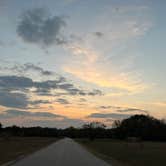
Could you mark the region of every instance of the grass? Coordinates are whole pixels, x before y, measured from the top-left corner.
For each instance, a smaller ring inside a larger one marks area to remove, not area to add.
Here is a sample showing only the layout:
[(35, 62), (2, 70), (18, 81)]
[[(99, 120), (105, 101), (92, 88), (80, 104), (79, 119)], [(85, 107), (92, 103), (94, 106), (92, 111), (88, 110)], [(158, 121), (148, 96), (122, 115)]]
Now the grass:
[(126, 165), (131, 166), (165, 166), (166, 164), (166, 143), (154, 142), (131, 143), (129, 143), (122, 141), (116, 140), (98, 139), (92, 142), (84, 139), (77, 140), (77, 141), (87, 147), (88, 149), (101, 157), (109, 162), (114, 166), (122, 166)]
[(35, 137), (22, 137), (18, 138), (14, 137), (12, 137), (8, 140), (5, 140), (1, 138), (0, 139), (0, 165), (1, 165), (7, 162), (17, 159), (18, 157), (27, 155), (40, 149), (56, 141), (56, 139), (55, 138), (51, 138), (39, 137), (41, 138)]

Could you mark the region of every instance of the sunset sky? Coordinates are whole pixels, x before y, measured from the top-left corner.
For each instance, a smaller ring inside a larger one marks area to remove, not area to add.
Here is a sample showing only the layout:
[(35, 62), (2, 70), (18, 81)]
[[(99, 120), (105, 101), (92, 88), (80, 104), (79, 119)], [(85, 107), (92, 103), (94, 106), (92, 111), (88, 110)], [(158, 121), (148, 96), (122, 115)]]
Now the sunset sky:
[(166, 78), (165, 74), (166, 70), (166, 24), (165, 20), (166, 12), (166, 1), (162, 0), (46, 0), (0, 0), (0, 122), (6, 126), (15, 124), (22, 126), (45, 126), (62, 128), (72, 126), (78, 127), (87, 122), (94, 121), (100, 121), (111, 127), (113, 120), (126, 118), (134, 114), (148, 114), (157, 118), (166, 119)]

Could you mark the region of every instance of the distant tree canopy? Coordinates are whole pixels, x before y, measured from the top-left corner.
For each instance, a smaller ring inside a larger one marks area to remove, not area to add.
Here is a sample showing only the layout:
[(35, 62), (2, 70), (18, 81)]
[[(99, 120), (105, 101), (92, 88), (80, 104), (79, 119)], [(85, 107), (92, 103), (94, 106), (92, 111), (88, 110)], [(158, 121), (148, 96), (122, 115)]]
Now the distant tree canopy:
[(87, 138), (93, 141), (93, 140), (97, 138), (125, 139), (129, 138), (134, 137), (138, 138), (142, 140), (161, 141), (166, 141), (166, 124), (164, 121), (156, 119), (150, 116), (144, 115), (135, 115), (121, 121), (117, 120), (113, 122), (112, 128), (106, 128), (106, 127), (103, 123), (97, 122), (93, 122), (84, 124), (81, 128), (76, 128), (72, 126), (65, 129), (50, 128), (36, 127), (17, 127), (19, 126), (3, 127), (2, 129), (2, 125), (0, 122), (0, 129), (1, 133), (3, 130), (3, 136), (5, 132), (7, 135), (16, 136), (27, 136), (31, 137), (31, 136), (52, 137), (61, 137), (82, 138)]
[(104, 135), (106, 130), (104, 129), (106, 128), (105, 124), (104, 124), (100, 122), (93, 122), (85, 124), (82, 126), (83, 131), (85, 132), (85, 136), (89, 138), (90, 140), (94, 140), (96, 138), (101, 138), (102, 136), (103, 135)]
[(84, 129), (103, 129), (107, 126), (106, 125), (100, 122), (93, 122), (85, 124), (81, 127)]
[(0, 122), (0, 131), (2, 128), (2, 124)]
[(125, 119), (120, 122), (118, 122), (116, 129), (116, 136), (120, 138), (133, 137), (139, 137), (144, 140), (166, 140), (166, 124), (162, 121), (154, 118), (150, 116), (144, 115), (134, 115), (127, 119)]

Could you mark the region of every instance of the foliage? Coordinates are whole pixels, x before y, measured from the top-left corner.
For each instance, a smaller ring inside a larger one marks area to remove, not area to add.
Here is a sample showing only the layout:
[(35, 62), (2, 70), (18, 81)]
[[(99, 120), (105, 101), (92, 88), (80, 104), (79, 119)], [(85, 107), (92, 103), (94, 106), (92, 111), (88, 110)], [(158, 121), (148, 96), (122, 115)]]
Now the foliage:
[(71, 127), (64, 129), (51, 128), (35, 127), (20, 127), (16, 126), (4, 127), (3, 129), (1, 124), (0, 126), (0, 130), (4, 132), (2, 133), (7, 133), (7, 135), (16, 136), (20, 136), (20, 137), (24, 136), (29, 137), (35, 136), (46, 137), (61, 137), (82, 138), (88, 138), (91, 140), (93, 140), (97, 138), (113, 138), (118, 139), (137, 138), (141, 140), (162, 141), (166, 141), (166, 124), (163, 120), (159, 120), (147, 115), (135, 115), (121, 121), (118, 121), (118, 120), (114, 122), (112, 128), (106, 128), (106, 127), (103, 123), (97, 122), (93, 122), (85, 124), (80, 128)]
[(154, 118), (150, 116), (144, 115), (134, 115), (127, 119), (122, 120), (121, 122), (116, 129), (116, 136), (120, 138), (134, 137), (138, 137), (142, 139), (143, 140), (157, 140), (161, 141), (166, 140), (166, 124), (162, 121)]

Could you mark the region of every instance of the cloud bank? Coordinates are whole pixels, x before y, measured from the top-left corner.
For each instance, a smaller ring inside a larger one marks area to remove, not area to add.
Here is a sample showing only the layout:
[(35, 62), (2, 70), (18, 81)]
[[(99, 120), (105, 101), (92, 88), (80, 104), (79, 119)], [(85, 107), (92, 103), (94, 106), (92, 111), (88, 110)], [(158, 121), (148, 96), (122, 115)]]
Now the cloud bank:
[(16, 124), (14, 125), (25, 126), (36, 126), (49, 127), (64, 128), (72, 126), (79, 127), (77, 126), (81, 126), (86, 122), (80, 119), (75, 119), (69, 118), (65, 116), (48, 112), (35, 112), (23, 111), (12, 109), (8, 109), (10, 110), (7, 110), (0, 112), (0, 119), (2, 123), (6, 126)]
[[(53, 80), (39, 81), (35, 81), (30, 78), (21, 76), (0, 76), (0, 105), (8, 107), (19, 108), (28, 108), (28, 105), (46, 104), (50, 104), (50, 101), (44, 100), (39, 100), (31, 101), (31, 98), (29, 94), (32, 93), (35, 95), (40, 96), (50, 96), (54, 97), (59, 96), (77, 96), (75, 95), (82, 96), (94, 96), (98, 95), (99, 96), (103, 94), (100, 90), (94, 89), (90, 91), (88, 90), (84, 90), (80, 88), (77, 88), (74, 84), (68, 83), (66, 79), (63, 77), (59, 77)], [(67, 100), (63, 98), (59, 98), (58, 100), (57, 98), (57, 102), (63, 104), (70, 104)], [(62, 91), (60, 92), (55, 92), (57, 91)]]

